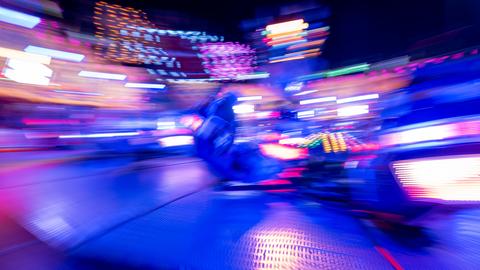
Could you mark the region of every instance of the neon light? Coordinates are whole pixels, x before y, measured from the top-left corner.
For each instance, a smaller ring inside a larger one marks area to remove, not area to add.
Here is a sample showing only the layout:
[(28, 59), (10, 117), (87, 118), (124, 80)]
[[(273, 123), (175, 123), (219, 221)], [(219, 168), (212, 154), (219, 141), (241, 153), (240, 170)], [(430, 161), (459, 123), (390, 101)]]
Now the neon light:
[(417, 143), (421, 142), (441, 140), (458, 137), (467, 136), (476, 136), (480, 135), (480, 121), (467, 121), (463, 122), (441, 125), (423, 127), (387, 134), (380, 137), (383, 146), (388, 146), (406, 144)]
[(0, 21), (20, 26), (31, 29), (33, 28), (41, 22), (41, 19), (37, 17), (16, 11), (0, 7)]
[(233, 106), (234, 113), (237, 114), (253, 113), (255, 111), (254, 109), (254, 105), (248, 104), (239, 104), (241, 105), (237, 105)]
[(320, 90), (306, 90), (308, 91), (304, 91), (294, 94), (294, 96), (298, 96), (310, 94), (316, 92)]
[(360, 101), (366, 100), (377, 99), (379, 98), (379, 94), (368, 94), (370, 95), (365, 95), (352, 97), (340, 99), (337, 100), (337, 104), (341, 104), (346, 103)]
[(324, 72), (324, 76), (327, 77), (332, 77), (349, 74), (354, 73), (362, 72), (367, 70), (369, 69), (369, 65), (367, 64), (358, 64), (360, 65), (351, 66), (339, 69), (328, 71)]
[(267, 78), (271, 75), (267, 72), (262, 72), (264, 73), (258, 73), (248, 74), (238, 75), (236, 78), (236, 80), (245, 80), (256, 79)]
[(321, 78), (328, 77), (333, 77), (350, 74), (355, 73), (363, 72), (369, 70), (370, 67), (369, 64), (361, 64), (353, 66), (352, 66), (339, 69), (316, 73), (308, 75), (300, 76), (299, 79), (302, 80), (308, 80)]
[(270, 34), (275, 34), (287, 32), (291, 32), (308, 28), (308, 23), (304, 23), (304, 19), (297, 19), (299, 20), (294, 20), (275, 24), (267, 25), (266, 27), (266, 31)]
[(288, 139), (283, 139), (279, 140), (279, 144), (286, 145), (300, 145), (305, 143), (308, 141), (304, 138), (286, 138)]
[(297, 118), (303, 118), (314, 117), (315, 115), (315, 111), (313, 110), (309, 110), (307, 111), (303, 111), (297, 112)]
[(63, 139), (85, 138), (103, 138), (118, 137), (135, 136), (141, 134), (138, 132), (124, 132), (122, 133), (106, 133), (86, 134), (80, 134), (66, 135), (62, 135), (58, 136), (58, 138)]
[(48, 56), (54, 58), (71, 61), (77, 62), (81, 62), (84, 58), (85, 56), (81, 54), (79, 54), (68, 52), (39, 47), (30, 45), (23, 50), (26, 52), (31, 53)]
[(298, 103), (300, 103), (300, 105), (314, 104), (314, 103), (329, 102), (336, 101), (336, 97), (333, 96), (331, 97), (316, 98), (312, 99), (302, 100)]
[(183, 146), (188, 145), (192, 145), (194, 144), (194, 140), (192, 136), (188, 136), (182, 135), (180, 136), (173, 136), (162, 138), (161, 138), (158, 140), (163, 147)]
[(445, 156), (422, 159), (399, 161), (394, 162), (392, 166), (392, 170), (397, 180), (410, 197), (417, 199), (436, 199), (450, 201), (480, 201), (480, 156), (476, 155), (468, 155), (466, 156)]
[(313, 49), (305, 50), (292, 53), (285, 54), (285, 56), (291, 56), (302, 55), (304, 56), (309, 55), (313, 55), (315, 53), (320, 51), (320, 49), (319, 48), (315, 48)]
[(296, 30), (294, 31), (288, 32), (284, 32), (276, 34), (267, 34), (267, 39), (274, 40), (283, 38), (288, 37), (304, 35), (306, 35), (305, 31), (300, 30)]
[(339, 117), (350, 116), (360, 115), (369, 113), (369, 106), (367, 105), (359, 105), (357, 106), (352, 106), (341, 108), (337, 110), (337, 114)]
[(155, 89), (164, 89), (166, 85), (164, 84), (156, 84), (138, 83), (126, 83), (124, 86), (128, 88), (138, 88)]
[(272, 46), (287, 44), (287, 43), (290, 44), (290, 43), (303, 41), (303, 42), (307, 41), (303, 38), (298, 36), (294, 36), (296, 37), (292, 37), (284, 38), (276, 40), (269, 41), (268, 40), (267, 45)]
[(122, 80), (126, 79), (127, 76), (123, 74), (104, 73), (100, 72), (85, 71), (81, 71), (78, 75), (82, 77), (86, 77), (102, 79)]
[(28, 53), (21, 51), (10, 49), (0, 47), (0, 57), (11, 58), (26, 61), (32, 62), (36, 62), (42, 64), (46, 64), (46, 65), (50, 64), (51, 60), (51, 57), (40, 55)]
[(296, 56), (292, 57), (288, 57), (272, 60), (269, 61), (269, 63), (276, 63), (288, 61), (303, 59), (305, 57), (303, 56)]
[(237, 98), (237, 101), (249, 101), (258, 100), (262, 100), (263, 97), (261, 96), (244, 96), (246, 97), (241, 97)]
[(260, 144), (259, 146), (261, 151), (264, 155), (283, 160), (292, 160), (301, 159), (306, 157), (308, 153), (307, 149), (296, 148), (290, 147), (284, 145), (276, 144)]

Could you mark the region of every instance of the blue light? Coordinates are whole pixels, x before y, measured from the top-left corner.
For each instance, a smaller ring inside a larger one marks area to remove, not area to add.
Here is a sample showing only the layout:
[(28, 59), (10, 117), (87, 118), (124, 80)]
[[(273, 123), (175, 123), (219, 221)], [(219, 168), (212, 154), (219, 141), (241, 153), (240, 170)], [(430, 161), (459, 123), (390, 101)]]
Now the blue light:
[(8, 23), (13, 24), (31, 29), (33, 28), (41, 22), (41, 19), (37, 17), (16, 11), (0, 7), (0, 21), (2, 21)]
[(59, 59), (71, 61), (76, 62), (81, 62), (84, 58), (85, 56), (81, 54), (72, 53), (58, 50), (56, 50), (40, 47), (29, 45), (28, 47), (24, 49), (25, 52), (43, 55), (48, 56)]

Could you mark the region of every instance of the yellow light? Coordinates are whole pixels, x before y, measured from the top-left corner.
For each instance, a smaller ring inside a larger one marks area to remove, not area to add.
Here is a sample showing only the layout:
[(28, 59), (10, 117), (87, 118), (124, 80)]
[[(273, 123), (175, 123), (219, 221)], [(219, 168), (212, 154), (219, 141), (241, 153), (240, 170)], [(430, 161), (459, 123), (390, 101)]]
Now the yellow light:
[(269, 61), (269, 63), (276, 63), (288, 61), (302, 59), (305, 57), (303, 56), (294, 56), (296, 57), (291, 57), (279, 59)]
[(269, 25), (267, 25), (266, 30), (271, 34), (275, 34), (289, 32), (298, 30), (302, 30), (308, 28), (308, 23), (304, 23), (304, 19), (300, 19), (296, 20), (290, 21)]
[(287, 38), (276, 40), (269, 41), (266, 43), (270, 46), (279, 45), (285, 43), (291, 42), (304, 40), (304, 38), (302, 37), (289, 37), (291, 38)]
[(296, 36), (301, 34), (305, 31), (299, 30), (295, 30), (297, 31), (286, 32), (275, 34), (267, 34), (267, 38), (274, 40), (277, 39), (285, 37), (294, 36)]

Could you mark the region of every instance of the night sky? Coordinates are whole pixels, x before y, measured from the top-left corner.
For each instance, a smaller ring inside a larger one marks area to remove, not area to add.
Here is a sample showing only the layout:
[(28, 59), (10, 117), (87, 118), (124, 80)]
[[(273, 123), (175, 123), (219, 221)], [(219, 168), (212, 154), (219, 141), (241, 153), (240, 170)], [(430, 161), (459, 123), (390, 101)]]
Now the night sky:
[[(332, 67), (365, 62), (370, 62), (408, 54), (421, 56), (456, 50), (480, 43), (480, 0), (404, 0), (400, 1), (390, 0), (334, 0), (314, 1), (256, 0), (226, 1), (212, 0), (204, 1), (194, 0), (152, 1), (112, 0), (106, 1), (144, 10), (157, 25), (166, 25), (181, 30), (205, 30), (215, 34), (220, 34), (233, 41), (248, 41), (247, 29), (241, 26), (257, 18), (267, 20), (280, 16), (282, 7), (295, 5), (300, 6), (316, 5), (331, 11), (327, 21), (331, 28), (331, 36), (326, 44), (324, 56)], [(74, 1), (62, 0), (61, 5), (65, 11), (65, 18), (69, 23), (81, 27), (82, 31), (93, 31), (91, 24), (91, 15), (95, 1), (91, 0)]]

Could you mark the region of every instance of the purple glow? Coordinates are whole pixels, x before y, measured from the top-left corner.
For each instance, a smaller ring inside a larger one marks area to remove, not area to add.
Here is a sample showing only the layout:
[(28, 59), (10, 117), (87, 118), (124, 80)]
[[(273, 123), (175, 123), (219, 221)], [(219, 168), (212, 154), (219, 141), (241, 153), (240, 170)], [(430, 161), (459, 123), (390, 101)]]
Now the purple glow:
[(247, 45), (231, 42), (218, 42), (214, 43), (207, 43), (199, 45), (204, 68), (209, 72), (211, 77), (216, 78), (235, 78), (240, 75), (249, 74), (254, 72), (254, 65), (255, 61), (254, 50)]

